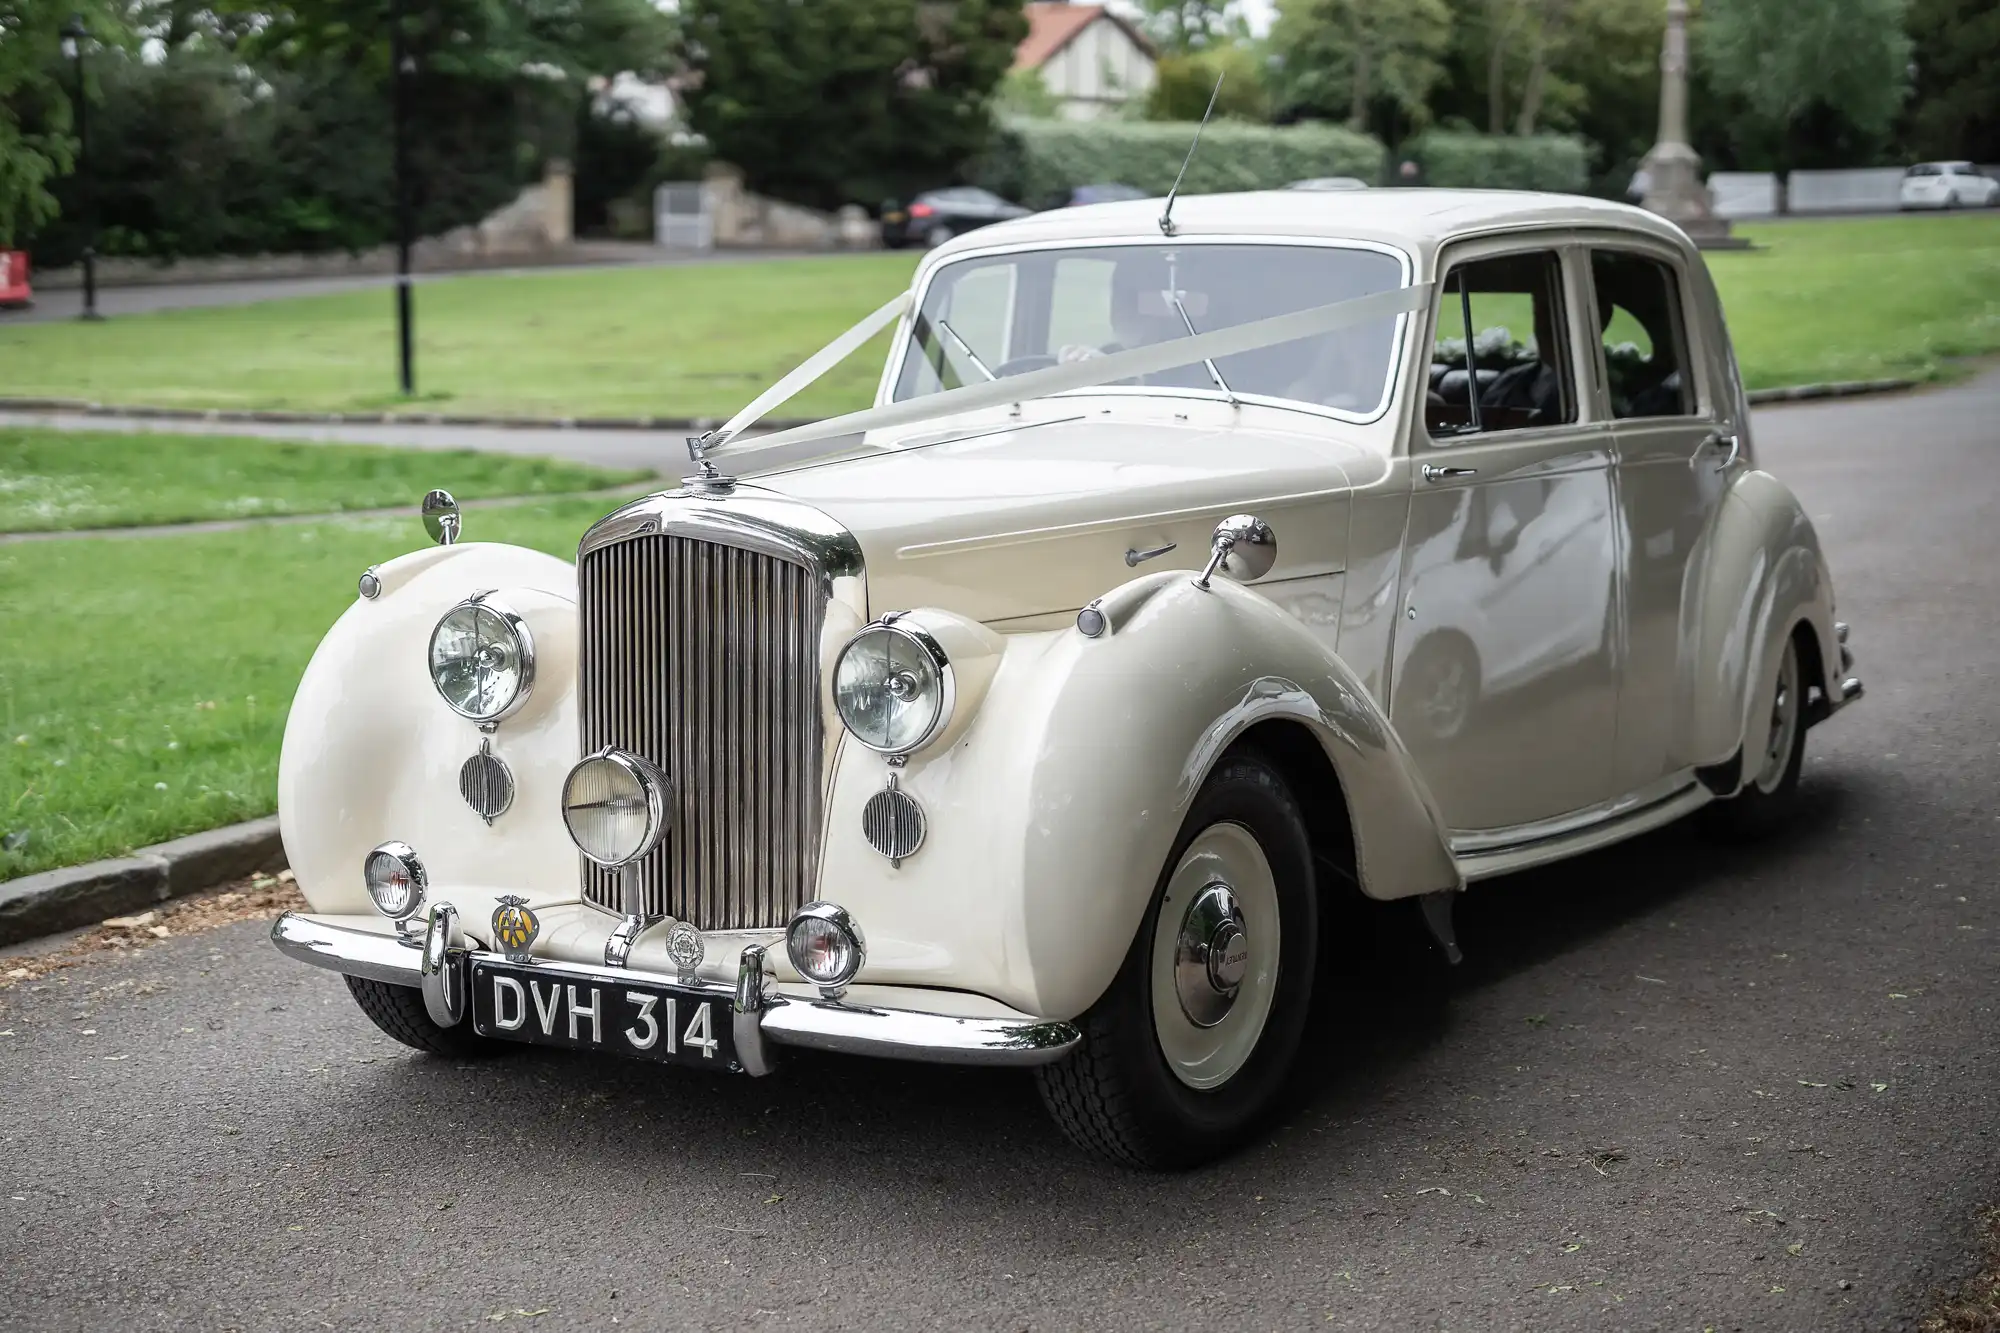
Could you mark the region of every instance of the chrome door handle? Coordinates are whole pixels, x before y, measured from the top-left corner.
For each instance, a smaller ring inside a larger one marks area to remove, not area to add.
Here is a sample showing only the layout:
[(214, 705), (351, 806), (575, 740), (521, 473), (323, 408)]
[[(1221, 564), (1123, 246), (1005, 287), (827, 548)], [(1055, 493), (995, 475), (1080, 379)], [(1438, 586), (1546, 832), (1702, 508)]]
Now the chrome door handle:
[(1143, 562), (1171, 552), (1177, 548), (1177, 543), (1169, 542), (1159, 546), (1145, 549), (1128, 548), (1124, 555), (1125, 563), (1130, 567), (1135, 567)]
[(1443, 480), (1476, 475), (1476, 469), (1459, 467), (1443, 466), (1425, 463), (1421, 469), (1421, 475), (1426, 482), (1433, 484)]
[(1691, 469), (1698, 466), (1701, 458), (1712, 446), (1725, 444), (1729, 447), (1726, 455), (1715, 466), (1715, 471), (1726, 471), (1738, 461), (1741, 451), (1741, 439), (1739, 434), (1715, 432), (1705, 438), (1690, 457), (1689, 464)]

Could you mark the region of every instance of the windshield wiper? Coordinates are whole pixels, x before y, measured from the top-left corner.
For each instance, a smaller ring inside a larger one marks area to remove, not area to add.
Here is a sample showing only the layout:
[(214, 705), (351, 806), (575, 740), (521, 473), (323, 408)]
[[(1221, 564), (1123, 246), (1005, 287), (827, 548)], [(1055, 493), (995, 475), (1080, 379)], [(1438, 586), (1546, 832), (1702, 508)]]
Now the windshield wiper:
[[(1228, 384), (1212, 358), (1203, 357), (1203, 364), (1216, 387), (1221, 391), (1233, 406), (1240, 409), (1242, 404)], [(1189, 336), (1194, 337), (1198, 335), (1178, 291), (1170, 287), (1166, 294), (1172, 302)]]
[(978, 355), (965, 340), (952, 329), (948, 322), (941, 318), (935, 321), (936, 327), (948, 337), (970, 360), (986, 381), (992, 381), (997, 378)]

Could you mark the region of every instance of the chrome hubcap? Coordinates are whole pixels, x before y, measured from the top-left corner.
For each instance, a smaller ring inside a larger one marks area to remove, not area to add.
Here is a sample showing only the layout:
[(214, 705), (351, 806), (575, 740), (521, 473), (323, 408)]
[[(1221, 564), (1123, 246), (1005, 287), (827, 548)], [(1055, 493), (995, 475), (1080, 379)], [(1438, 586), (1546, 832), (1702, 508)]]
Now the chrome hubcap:
[(1756, 781), (1757, 788), (1767, 793), (1776, 789), (1784, 777), (1789, 762), (1798, 723), (1800, 690), (1798, 678), (1799, 672), (1795, 645), (1787, 644), (1772, 701), (1765, 759)]
[(1256, 839), (1245, 826), (1227, 821), (1201, 830), (1172, 869), (1159, 907), (1150, 956), (1151, 1008), (1158, 1049), (1180, 1082), (1198, 1089), (1218, 1087), (1240, 1071), (1256, 1049), (1275, 997), (1281, 933), (1276, 882), (1269, 863)]
[(1197, 1027), (1210, 1028), (1221, 1022), (1234, 1003), (1251, 959), (1250, 941), (1232, 888), (1217, 880), (1205, 886), (1189, 905), (1183, 918), (1175, 952), (1175, 989), (1183, 1012)]

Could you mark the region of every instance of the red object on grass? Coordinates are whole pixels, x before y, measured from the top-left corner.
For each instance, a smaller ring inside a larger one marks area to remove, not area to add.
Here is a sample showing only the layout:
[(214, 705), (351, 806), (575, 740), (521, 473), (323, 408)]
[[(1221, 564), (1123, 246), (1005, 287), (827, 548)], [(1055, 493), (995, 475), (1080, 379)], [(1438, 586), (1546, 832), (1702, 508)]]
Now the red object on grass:
[(29, 283), (29, 257), (25, 251), (0, 251), (0, 306), (23, 306), (32, 304), (32, 290)]

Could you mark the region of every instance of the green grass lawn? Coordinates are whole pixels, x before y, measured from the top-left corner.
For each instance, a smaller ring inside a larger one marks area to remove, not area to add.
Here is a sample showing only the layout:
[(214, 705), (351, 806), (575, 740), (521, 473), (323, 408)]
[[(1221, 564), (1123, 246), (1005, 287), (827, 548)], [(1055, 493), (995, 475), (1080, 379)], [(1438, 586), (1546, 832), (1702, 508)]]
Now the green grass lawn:
[[(905, 285), (917, 259), (909, 253), (470, 277), (418, 288), (418, 410), (537, 415), (728, 416), (784, 371)], [(1747, 382), (1753, 387), (1884, 376), (1936, 377), (1949, 359), (2000, 351), (2000, 212), (1959, 216), (1790, 222), (1740, 227), (1762, 250), (1710, 256)], [(323, 297), (115, 318), (105, 322), (0, 326), (0, 391), (174, 406), (377, 410), (394, 405), (391, 300), (385, 289)], [(867, 405), (873, 393), (886, 341), (880, 338), (780, 411), (785, 416), (817, 416)]]
[[(269, 813), (275, 808), (276, 760), (289, 701), (317, 641), (355, 595), (355, 577), (368, 566), (425, 543), (420, 524), (414, 519), (338, 518), (319, 523), (123, 540), (87, 537), (0, 547), (0, 879), (127, 852), (137, 846)], [(468, 518), (473, 537), (521, 543), (568, 556), (586, 526), (616, 505), (610, 498), (553, 500), (482, 511)]]
[[(416, 399), (412, 410), (561, 416), (574, 415), (729, 416), (776, 378), (906, 285), (917, 258), (906, 253), (481, 276), (420, 285), (416, 290)], [(0, 328), (0, 393), (187, 407), (377, 410), (396, 405), (392, 297), (386, 288), (319, 297), (118, 317), (96, 324), (61, 322)], [(782, 410), (785, 415), (818, 415), (865, 404), (872, 396), (887, 346), (885, 335)]]
[(74, 432), (0, 426), (0, 532), (48, 531), (293, 514), (332, 513), (415, 504), (438, 477), (448, 477), (458, 499), (586, 492), (642, 479), (644, 471), (605, 469), (545, 459), (465, 451), (429, 452), (380, 447), (281, 442), (230, 436)]
[(1736, 231), (1764, 248), (1750, 253), (1713, 253), (1707, 260), (1721, 293), (1745, 383), (1752, 389), (1825, 381), (1905, 377), (1930, 380), (1946, 372), (1948, 360), (2000, 352), (2000, 210), (1962, 216), (1820, 220), (1739, 226)]

